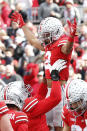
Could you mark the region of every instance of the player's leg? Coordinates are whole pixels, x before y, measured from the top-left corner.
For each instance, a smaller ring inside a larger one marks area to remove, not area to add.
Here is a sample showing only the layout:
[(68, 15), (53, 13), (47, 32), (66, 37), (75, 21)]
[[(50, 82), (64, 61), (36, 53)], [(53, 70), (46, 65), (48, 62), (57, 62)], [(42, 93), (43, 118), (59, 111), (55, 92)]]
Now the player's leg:
[(49, 128), (49, 131), (54, 131), (52, 130), (53, 128), (53, 110), (50, 111), (46, 113), (47, 124)]
[(62, 131), (63, 129), (63, 123), (61, 115), (62, 115), (62, 111), (65, 101), (64, 90), (63, 86), (61, 86), (62, 92), (61, 91), (62, 95), (62, 99), (60, 103), (55, 107), (53, 109), (53, 123), (55, 131)]
[(62, 100), (55, 108), (54, 106), (53, 113), (53, 123), (55, 130), (56, 131), (62, 131), (63, 125), (62, 118), (61, 117), (62, 109), (63, 105), (62, 107)]
[[(50, 131), (54, 131), (52, 130), (53, 126), (53, 110), (50, 110), (50, 111), (46, 113), (47, 124), (48, 126)], [(48, 92), (46, 97), (48, 97), (50, 95), (51, 89), (52, 88), (48, 88)]]

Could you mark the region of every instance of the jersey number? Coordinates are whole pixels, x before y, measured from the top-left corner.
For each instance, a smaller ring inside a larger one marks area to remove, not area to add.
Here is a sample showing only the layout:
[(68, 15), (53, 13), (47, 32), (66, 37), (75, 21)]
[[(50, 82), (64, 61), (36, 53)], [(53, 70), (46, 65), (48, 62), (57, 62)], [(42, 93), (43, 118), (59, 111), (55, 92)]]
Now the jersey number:
[(47, 51), (45, 55), (45, 69), (49, 69), (51, 66), (50, 62), (51, 52), (49, 51)]

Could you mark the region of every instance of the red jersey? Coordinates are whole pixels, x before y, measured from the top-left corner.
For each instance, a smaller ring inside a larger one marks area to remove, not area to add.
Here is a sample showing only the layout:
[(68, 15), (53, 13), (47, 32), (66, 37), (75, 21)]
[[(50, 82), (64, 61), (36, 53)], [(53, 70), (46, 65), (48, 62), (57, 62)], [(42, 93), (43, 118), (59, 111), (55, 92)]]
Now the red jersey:
[(0, 118), (4, 115), (8, 113), (9, 110), (5, 103), (6, 102), (1, 101), (0, 104)]
[(29, 131), (49, 131), (49, 129), (47, 125), (45, 113), (47, 112), (57, 105), (61, 100), (61, 90), (60, 83), (55, 81), (55, 82), (52, 83), (52, 87), (50, 95), (48, 98), (45, 98), (45, 97), (47, 93), (47, 85), (46, 85), (42, 83), (38, 92), (38, 94), (34, 97), (27, 98), (25, 101), (25, 104), (23, 108), (23, 111), (26, 112), (27, 115), (29, 120)]
[(14, 110), (10, 110), (8, 113), (8, 115), (10, 119), (11, 124), (14, 130), (15, 131), (28, 131), (28, 119), (27, 115), (23, 112)]
[(86, 123), (85, 120), (84, 115), (82, 116), (74, 117), (76, 116), (72, 114), (74, 113), (70, 112), (70, 110), (66, 107), (68, 106), (64, 106), (62, 116), (63, 121), (70, 127), (71, 127), (71, 131), (87, 131)]
[(67, 61), (66, 65), (68, 66), (64, 69), (62, 70), (61, 70), (60, 74), (59, 72), (60, 78), (60, 80), (66, 80), (67, 81), (68, 80), (69, 72), (69, 66), (71, 58), (71, 56), (72, 50), (70, 54), (66, 55), (65, 54), (61, 52), (61, 47), (65, 44), (67, 44), (68, 38), (66, 35), (64, 35), (62, 36), (55, 42), (54, 43), (47, 46), (46, 45), (45, 52), (45, 74), (47, 79), (51, 79), (50, 75), (50, 71), (49, 70), (50, 66), (52, 66), (58, 59), (62, 59)]

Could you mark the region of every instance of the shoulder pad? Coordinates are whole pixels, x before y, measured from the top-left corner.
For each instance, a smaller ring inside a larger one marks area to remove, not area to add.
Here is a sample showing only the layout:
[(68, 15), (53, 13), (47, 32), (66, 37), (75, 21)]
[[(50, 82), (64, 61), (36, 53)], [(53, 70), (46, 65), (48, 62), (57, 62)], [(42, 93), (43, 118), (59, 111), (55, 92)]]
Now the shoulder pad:
[(23, 111), (26, 112), (31, 111), (33, 108), (34, 110), (34, 108), (37, 104), (38, 103), (38, 99), (33, 97), (29, 97), (31, 98), (27, 98), (25, 101), (25, 104), (23, 108)]
[(15, 124), (23, 123), (27, 123), (28, 122), (28, 118), (26, 114), (24, 112), (18, 111), (20, 112), (16, 112), (15, 120)]

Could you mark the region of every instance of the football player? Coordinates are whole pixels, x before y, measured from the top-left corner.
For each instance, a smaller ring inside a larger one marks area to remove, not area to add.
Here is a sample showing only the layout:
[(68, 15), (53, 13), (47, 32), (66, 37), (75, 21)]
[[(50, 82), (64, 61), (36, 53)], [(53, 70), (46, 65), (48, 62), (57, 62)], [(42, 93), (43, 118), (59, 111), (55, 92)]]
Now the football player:
[(8, 86), (2, 87), (3, 89), (1, 91), (0, 99), (4, 100), (4, 101), (6, 104), (8, 108), (6, 109), (9, 109), (7, 113), (9, 118), (14, 131), (28, 131), (28, 119), (27, 115), (23, 112), (21, 110), (23, 102), (28, 96), (28, 92), (26, 88), (23, 88), (23, 86), (24, 86), (22, 81), (14, 81), (16, 82), (12, 82), (7, 85)]
[[(13, 109), (9, 111), (11, 122), (13, 126), (14, 129), (17, 130), (19, 126), (19, 129), (21, 128), (20, 126), (22, 126), (21, 122), (25, 122), (25, 124), (27, 123), (27, 119), (26, 115), (24, 115), (23, 111), (22, 113), (16, 110), (18, 109), (16, 108), (21, 109), (27, 114), (28, 118), (28, 130), (31, 131), (49, 131), (49, 129), (47, 125), (46, 120), (45, 113), (52, 109), (55, 106), (60, 102), (61, 98), (61, 89), (59, 79), (59, 75), (58, 75), (60, 71), (67, 67), (66, 62), (67, 61), (62, 60), (55, 62), (50, 70), (51, 76), (53, 80), (52, 83), (52, 87), (50, 95), (48, 98), (45, 98), (47, 91), (47, 85), (45, 80), (42, 82), (40, 87), (38, 91), (38, 94), (34, 97), (28, 97), (29, 93), (27, 89), (28, 88), (24, 88), (23, 83), (19, 81), (13, 82), (11, 82), (4, 90), (4, 94), (2, 89), (2, 93), (2, 99), (4, 96), (4, 99), (6, 102), (8, 106), (9, 107)], [(15, 105), (15, 111), (12, 107), (12, 105)], [(56, 79), (54, 74), (56, 71)], [(16, 115), (18, 114), (19, 116)], [(55, 82), (54, 80), (55, 78)], [(16, 125), (17, 123), (17, 127)], [(15, 128), (14, 126), (15, 124)]]
[(74, 79), (70, 81), (69, 81), (66, 86), (65, 90), (67, 103), (64, 107), (63, 110), (62, 114), (62, 118), (64, 122), (64, 127), (63, 131), (86, 131), (87, 129), (87, 83), (84, 81), (80, 79)]
[(69, 36), (67, 36), (65, 35), (63, 26), (61, 22), (61, 21), (56, 18), (52, 17), (48, 17), (41, 21), (40, 26), (39, 24), (38, 35), (39, 39), (38, 39), (32, 34), (30, 30), (26, 28), (26, 24), (25, 24), (21, 15), (17, 12), (14, 12), (11, 17), (12, 21), (16, 22), (18, 23), (20, 28), (22, 28), (28, 41), (35, 47), (45, 51), (45, 69), (46, 77), (48, 80), (51, 79), (50, 74), (50, 68), (54, 63), (55, 62), (59, 59), (63, 59), (67, 61), (67, 68), (66, 68), (60, 72), (60, 80), (62, 84), (66, 82), (68, 78), (68, 70), (71, 54), (73, 46), (74, 37), (76, 32), (76, 28), (77, 24), (76, 23), (76, 19), (74, 19), (74, 23), (73, 24), (68, 21), (68, 24), (70, 29)]
[[(49, 88), (52, 87), (52, 82), (50, 73), (50, 69), (56, 61), (59, 61), (60, 59), (68, 61), (67, 62), (67, 68), (63, 69), (59, 74), (60, 74), (60, 81), (61, 85), (64, 85), (68, 79), (69, 73), (69, 65), (71, 57), (71, 53), (72, 53), (74, 37), (76, 32), (77, 22), (76, 24), (76, 19), (74, 19), (74, 23), (72, 23), (69, 21), (68, 20), (69, 31), (68, 36), (65, 34), (63, 26), (60, 20), (56, 18), (52, 17), (48, 17), (41, 21), (41, 22), (38, 29), (38, 38), (35, 37), (34, 34), (32, 34), (30, 30), (26, 28), (26, 24), (25, 24), (21, 15), (17, 12), (14, 12), (11, 17), (12, 21), (18, 23), (20, 28), (22, 28), (24, 32), (27, 39), (31, 44), (32, 45), (39, 49), (43, 51), (45, 51), (45, 74), (47, 81), (48, 86)], [(62, 106), (63, 101), (61, 99), (61, 111), (59, 106), (59, 109), (58, 107), (56, 113), (59, 115), (57, 116), (61, 115), (63, 104)], [(60, 122), (58, 123), (54, 126), (57, 126), (58, 124), (59, 128), (61, 127)], [(56, 131), (58, 131), (57, 128)], [(59, 119), (58, 121), (60, 121)]]
[[(46, 118), (45, 113), (49, 111), (58, 104), (61, 100), (61, 89), (59, 80), (60, 78), (58, 74), (59, 74), (59, 72), (65, 68), (67, 68), (66, 62), (65, 60), (61, 60), (56, 62), (55, 62), (51, 68), (50, 70), (52, 82), (52, 85), (51, 92), (49, 97), (45, 98), (47, 91), (47, 85), (45, 80), (44, 83), (42, 83), (40, 87), (37, 95), (33, 97), (27, 98), (25, 101), (24, 108), (23, 106), (23, 111), (27, 114), (29, 121), (29, 131), (49, 131), (49, 129), (46, 122)], [(55, 75), (55, 71), (56, 73), (56, 78)]]

